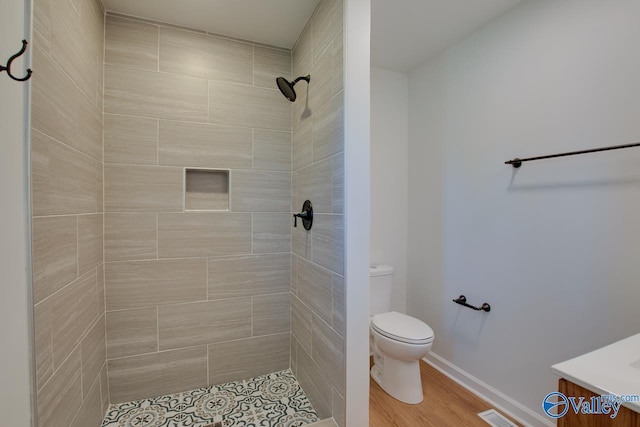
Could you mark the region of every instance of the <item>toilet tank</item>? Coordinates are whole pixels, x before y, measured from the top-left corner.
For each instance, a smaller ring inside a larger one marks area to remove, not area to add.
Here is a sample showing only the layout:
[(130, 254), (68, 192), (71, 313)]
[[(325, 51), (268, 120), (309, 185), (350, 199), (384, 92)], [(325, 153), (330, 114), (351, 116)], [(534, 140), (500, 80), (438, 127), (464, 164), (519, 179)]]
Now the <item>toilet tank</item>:
[(370, 268), (370, 314), (371, 316), (382, 313), (389, 312), (391, 309), (391, 298), (393, 281), (394, 267), (383, 265), (372, 265)]

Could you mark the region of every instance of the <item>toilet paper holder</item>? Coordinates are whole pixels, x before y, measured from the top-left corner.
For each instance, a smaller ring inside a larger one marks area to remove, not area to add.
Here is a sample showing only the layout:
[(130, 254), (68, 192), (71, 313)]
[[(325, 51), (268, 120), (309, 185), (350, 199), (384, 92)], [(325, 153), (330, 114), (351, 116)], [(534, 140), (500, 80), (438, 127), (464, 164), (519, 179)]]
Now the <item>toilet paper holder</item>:
[(454, 302), (465, 307), (470, 308), (477, 311), (482, 311), (489, 312), (491, 311), (491, 307), (488, 303), (484, 303), (479, 307), (473, 306), (467, 303), (467, 299), (464, 295), (460, 295), (458, 298), (451, 300)]

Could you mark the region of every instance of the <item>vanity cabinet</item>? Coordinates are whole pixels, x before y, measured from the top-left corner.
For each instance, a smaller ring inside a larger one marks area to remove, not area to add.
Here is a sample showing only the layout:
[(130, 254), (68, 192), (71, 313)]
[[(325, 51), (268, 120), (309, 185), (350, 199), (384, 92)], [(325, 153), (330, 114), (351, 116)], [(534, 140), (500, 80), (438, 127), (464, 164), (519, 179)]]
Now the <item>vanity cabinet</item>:
[[(631, 410), (626, 407), (622, 406), (619, 411), (616, 417), (612, 419), (609, 415), (593, 415), (577, 414), (571, 409), (561, 418), (557, 420), (557, 427), (640, 427), (640, 413)], [(583, 396), (587, 399), (599, 395), (564, 379), (559, 379), (559, 391), (567, 396)]]

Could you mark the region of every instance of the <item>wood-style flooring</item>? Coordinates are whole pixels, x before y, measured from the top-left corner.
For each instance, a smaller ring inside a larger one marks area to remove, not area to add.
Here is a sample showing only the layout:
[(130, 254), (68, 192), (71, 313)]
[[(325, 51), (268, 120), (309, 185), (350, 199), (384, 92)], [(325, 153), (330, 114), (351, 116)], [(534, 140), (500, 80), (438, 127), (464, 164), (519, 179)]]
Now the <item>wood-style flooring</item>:
[(390, 427), (394, 426), (409, 427), (427, 426), (440, 427), (456, 427), (469, 426), (488, 427), (489, 425), (478, 417), (477, 413), (492, 409), (491, 405), (481, 399), (453, 381), (426, 363), (422, 361), (420, 363), (424, 398), (423, 402), (417, 405), (410, 405), (402, 403), (387, 394), (370, 377), (370, 427)]

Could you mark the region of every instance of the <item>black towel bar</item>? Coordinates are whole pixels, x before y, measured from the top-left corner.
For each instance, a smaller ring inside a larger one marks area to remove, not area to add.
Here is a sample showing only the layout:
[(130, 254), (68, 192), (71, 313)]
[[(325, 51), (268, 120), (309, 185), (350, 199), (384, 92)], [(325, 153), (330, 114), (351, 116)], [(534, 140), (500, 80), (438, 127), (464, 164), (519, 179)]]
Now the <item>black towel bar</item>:
[(634, 143), (628, 144), (590, 149), (570, 152), (566, 152), (557, 154), (541, 156), (534, 157), (521, 159), (519, 158), (515, 158), (511, 160), (505, 161), (505, 164), (510, 164), (515, 168), (519, 168), (523, 162), (546, 159), (560, 157), (592, 153), (597, 152), (606, 151), (629, 148), (636, 147), (640, 147), (640, 143)]
[(483, 303), (481, 307), (476, 307), (471, 305), (466, 302), (467, 301), (465, 296), (464, 295), (460, 295), (457, 299), (453, 299), (452, 301), (458, 304), (477, 311), (481, 311), (490, 312), (491, 310), (491, 306), (487, 303)]

